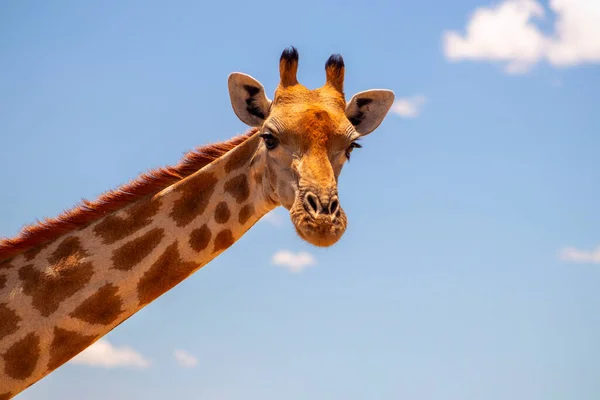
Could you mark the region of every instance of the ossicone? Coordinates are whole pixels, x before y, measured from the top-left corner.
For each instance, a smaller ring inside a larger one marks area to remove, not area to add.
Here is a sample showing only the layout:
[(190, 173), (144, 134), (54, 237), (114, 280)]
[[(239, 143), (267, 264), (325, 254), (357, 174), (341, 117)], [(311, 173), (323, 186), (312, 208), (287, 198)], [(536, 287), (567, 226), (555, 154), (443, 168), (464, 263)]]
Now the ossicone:
[(296, 47), (290, 46), (283, 51), (280, 58), (280, 62), (279, 66), (280, 72), (280, 84), (285, 87), (286, 86), (292, 86), (298, 83), (297, 78), (297, 74), (299, 55)]
[(325, 65), (326, 75), (326, 83), (333, 87), (341, 93), (343, 93), (344, 76), (344, 72), (345, 68), (343, 59), (340, 54), (332, 54), (328, 59)]

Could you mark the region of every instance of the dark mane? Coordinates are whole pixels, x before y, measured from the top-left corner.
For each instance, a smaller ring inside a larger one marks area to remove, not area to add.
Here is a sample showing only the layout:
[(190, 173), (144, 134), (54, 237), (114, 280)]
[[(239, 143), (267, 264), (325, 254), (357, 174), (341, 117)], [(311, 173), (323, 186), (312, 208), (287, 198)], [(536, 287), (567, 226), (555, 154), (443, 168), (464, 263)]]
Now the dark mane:
[(142, 174), (133, 180), (113, 190), (105, 192), (93, 201), (83, 200), (76, 206), (63, 212), (54, 218), (46, 218), (42, 221), (23, 227), (19, 234), (11, 238), (0, 239), (0, 262), (27, 250), (56, 239), (64, 234), (80, 228), (135, 201), (147, 195), (155, 194), (178, 181), (190, 175), (219, 158), (252, 136), (258, 130), (254, 128), (243, 134), (224, 142), (202, 146), (189, 152), (175, 165), (154, 169)]

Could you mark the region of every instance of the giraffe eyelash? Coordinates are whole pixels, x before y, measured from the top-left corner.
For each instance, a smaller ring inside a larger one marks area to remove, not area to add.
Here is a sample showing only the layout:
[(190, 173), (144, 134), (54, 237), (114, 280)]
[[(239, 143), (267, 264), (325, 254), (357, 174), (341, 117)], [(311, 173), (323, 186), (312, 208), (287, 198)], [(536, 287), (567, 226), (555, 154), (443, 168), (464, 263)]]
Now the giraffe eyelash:
[(345, 154), (348, 160), (350, 160), (350, 154), (353, 150), (355, 148), (360, 148), (364, 147), (360, 144), (356, 142), (352, 142), (348, 148), (346, 150)]

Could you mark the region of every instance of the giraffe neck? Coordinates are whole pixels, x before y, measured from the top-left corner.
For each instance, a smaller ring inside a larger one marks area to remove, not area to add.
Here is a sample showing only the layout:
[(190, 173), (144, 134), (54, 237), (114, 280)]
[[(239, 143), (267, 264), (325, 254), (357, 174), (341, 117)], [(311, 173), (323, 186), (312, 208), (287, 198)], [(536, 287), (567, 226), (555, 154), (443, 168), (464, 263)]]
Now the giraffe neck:
[(263, 177), (265, 158), (260, 149), (258, 134), (254, 136), (199, 171), (152, 196), (148, 196), (79, 230), (66, 234), (37, 252), (25, 252), (0, 265), (0, 389), (0, 399), (9, 399), (66, 362), (148, 304), (172, 288), (227, 249), (266, 213), (277, 205), (267, 195), (268, 179)]

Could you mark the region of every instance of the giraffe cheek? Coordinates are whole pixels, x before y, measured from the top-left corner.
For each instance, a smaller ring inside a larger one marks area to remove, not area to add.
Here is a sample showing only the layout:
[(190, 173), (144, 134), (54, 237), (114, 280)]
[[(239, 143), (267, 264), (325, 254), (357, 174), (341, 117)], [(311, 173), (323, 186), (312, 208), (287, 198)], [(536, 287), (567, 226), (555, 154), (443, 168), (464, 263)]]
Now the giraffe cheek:
[(297, 192), (293, 186), (286, 182), (278, 180), (276, 189), (279, 200), (282, 206), (289, 210), (293, 207), (296, 201), (297, 196)]

